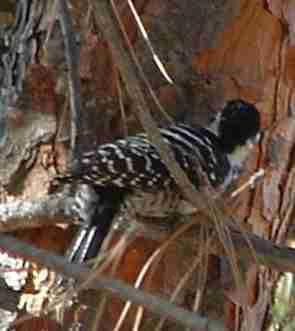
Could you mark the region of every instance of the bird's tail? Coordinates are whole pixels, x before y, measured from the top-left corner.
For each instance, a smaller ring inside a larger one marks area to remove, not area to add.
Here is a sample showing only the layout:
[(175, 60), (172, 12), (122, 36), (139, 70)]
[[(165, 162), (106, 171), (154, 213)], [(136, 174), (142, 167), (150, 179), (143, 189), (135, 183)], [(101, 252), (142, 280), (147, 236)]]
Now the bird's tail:
[[(119, 211), (122, 197), (119, 191), (112, 190), (103, 188), (105, 190), (99, 190), (98, 195), (97, 204), (95, 207), (94, 212), (91, 213), (90, 218), (86, 223), (81, 225), (66, 253), (68, 260), (75, 263), (81, 263), (88, 259), (96, 257), (104, 240), (108, 233), (113, 220), (117, 212)], [(87, 210), (82, 212), (87, 215)]]
[(94, 258), (98, 253), (100, 249), (104, 239), (106, 236), (110, 227), (111, 221), (112, 220), (108, 220), (110, 224), (105, 224), (105, 227), (103, 228), (95, 226), (86, 227), (82, 226), (77, 232), (70, 246), (67, 251), (66, 256), (69, 261), (75, 263), (81, 263), (88, 259)]

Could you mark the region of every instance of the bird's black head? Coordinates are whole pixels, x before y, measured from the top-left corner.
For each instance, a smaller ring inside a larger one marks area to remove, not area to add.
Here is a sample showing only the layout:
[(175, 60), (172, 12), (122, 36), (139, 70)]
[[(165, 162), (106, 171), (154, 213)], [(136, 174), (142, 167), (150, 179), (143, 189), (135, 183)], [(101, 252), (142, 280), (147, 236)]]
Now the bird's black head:
[(260, 126), (260, 115), (256, 107), (252, 104), (239, 99), (228, 102), (221, 113), (217, 129), (217, 133), (220, 139), (221, 144), (224, 151), (229, 154), (233, 153), (237, 148), (242, 147), (250, 143), (256, 143), (259, 136)]

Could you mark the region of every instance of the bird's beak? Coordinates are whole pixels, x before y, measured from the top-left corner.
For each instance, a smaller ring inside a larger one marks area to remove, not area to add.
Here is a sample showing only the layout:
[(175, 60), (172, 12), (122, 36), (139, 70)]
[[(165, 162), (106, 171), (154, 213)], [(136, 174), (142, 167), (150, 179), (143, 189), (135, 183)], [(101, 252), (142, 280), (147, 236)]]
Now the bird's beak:
[(258, 144), (261, 139), (262, 135), (259, 131), (258, 135), (257, 133), (256, 136), (253, 138), (248, 139), (247, 144), (247, 145), (249, 149), (253, 149), (254, 148), (256, 144)]
[(260, 132), (255, 136), (254, 140), (255, 138), (255, 144), (258, 144), (262, 138), (262, 133)]

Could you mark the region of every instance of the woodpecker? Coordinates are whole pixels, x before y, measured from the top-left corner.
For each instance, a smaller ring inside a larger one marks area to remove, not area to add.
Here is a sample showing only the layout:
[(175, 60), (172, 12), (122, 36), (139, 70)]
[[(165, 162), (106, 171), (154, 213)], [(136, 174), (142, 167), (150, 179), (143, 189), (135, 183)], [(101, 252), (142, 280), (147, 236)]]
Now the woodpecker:
[[(88, 184), (95, 190), (98, 196), (97, 207), (92, 223), (81, 230), (82, 235), (73, 243), (75, 253), (71, 254), (71, 261), (81, 262), (96, 255), (115, 215), (123, 208), (131, 210), (134, 215), (153, 217), (165, 217), (175, 213), (186, 214), (193, 212), (194, 208), (182, 196), (178, 189), (173, 177), (161, 159), (156, 147), (149, 140), (146, 133), (142, 133), (99, 146), (97, 148), (83, 153), (70, 172), (59, 177), (59, 181), (63, 182)], [(254, 144), (258, 142), (260, 135), (260, 115), (254, 105), (239, 99), (229, 101), (222, 111), (218, 113), (211, 125), (206, 128), (197, 126), (192, 127), (186, 124), (176, 124), (160, 130), (163, 141), (168, 144), (172, 151), (176, 160), (197, 190), (205, 183), (200, 178), (200, 171), (208, 178), (206, 182), (218, 191), (225, 191), (241, 172), (245, 161)]]

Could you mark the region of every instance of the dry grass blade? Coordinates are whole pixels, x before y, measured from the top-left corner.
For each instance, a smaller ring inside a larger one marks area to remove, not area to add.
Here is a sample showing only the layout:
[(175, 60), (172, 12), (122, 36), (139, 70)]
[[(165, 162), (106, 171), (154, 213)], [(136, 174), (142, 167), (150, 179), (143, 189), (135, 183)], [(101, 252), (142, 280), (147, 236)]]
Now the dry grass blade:
[(167, 81), (171, 84), (173, 84), (173, 81), (169, 75), (163, 64), (156, 53), (148, 35), (140, 18), (132, 1), (131, 0), (127, 0), (129, 6), (138, 26), (141, 33), (152, 55), (154, 60), (160, 71)]
[[(203, 250), (203, 251), (199, 253), (197, 257), (193, 260), (190, 267), (180, 281), (172, 294), (169, 301), (174, 302), (177, 297), (179, 293), (188, 281), (192, 275), (193, 273), (200, 264), (203, 259), (207, 255), (208, 250)], [(160, 331), (163, 327), (164, 323), (167, 319), (164, 317), (162, 317), (155, 329), (155, 331)], [(211, 241), (212, 240), (208, 240), (207, 245), (208, 246)], [(206, 280), (206, 273), (204, 270), (205, 275), (204, 277)], [(204, 273), (202, 269), (200, 273)], [(204, 283), (200, 285), (203, 287)]]
[(201, 270), (198, 274), (199, 281), (196, 283), (200, 284), (197, 287), (194, 304), (192, 310), (194, 311), (198, 311), (200, 307), (207, 280), (208, 272), (209, 255), (208, 254), (212, 241), (213, 238), (209, 237), (208, 229), (205, 229), (203, 226), (201, 229), (200, 238), (200, 242), (201, 242), (205, 243), (203, 244), (205, 245), (200, 245), (201, 248), (204, 246), (204, 249), (201, 249), (200, 248), (199, 257), (201, 261), (201, 265), (203, 266), (203, 270)]
[[(97, 306), (95, 317), (94, 322), (93, 320), (92, 330), (94, 331), (99, 330), (100, 324), (103, 319), (103, 316), (107, 302), (108, 299), (110, 295), (107, 293), (102, 293), (102, 295)], [(125, 246), (118, 252), (117, 256), (115, 256), (110, 273), (110, 277), (114, 277), (116, 271), (122, 258), (128, 243), (130, 243), (130, 238), (127, 243), (127, 239), (129, 238), (125, 238), (125, 242), (126, 242)], [(110, 247), (113, 236), (115, 229), (111, 229), (114, 231), (110, 231), (106, 239), (103, 244), (103, 252), (105, 252), (108, 247)], [(99, 265), (95, 264), (95, 268)]]
[(124, 104), (123, 99), (123, 97), (121, 85), (120, 79), (117, 75), (116, 79), (116, 83), (118, 94), (119, 105), (121, 114), (123, 130), (125, 138), (126, 137), (128, 136), (128, 130), (127, 121)]
[(79, 292), (86, 288), (90, 287), (90, 286), (97, 278), (101, 273), (107, 269), (116, 258), (116, 257), (121, 255), (124, 251), (129, 242), (130, 238), (133, 238), (132, 233), (137, 229), (136, 225), (131, 224), (129, 229), (124, 234), (117, 244), (113, 247), (109, 253), (110, 254), (106, 254), (106, 258), (104, 262), (97, 269), (90, 273), (86, 280), (82, 283), (80, 285), (77, 290), (77, 292)]
[(152, 99), (159, 110), (163, 117), (168, 123), (172, 123), (174, 122), (172, 118), (170, 117), (162, 106), (151, 85), (146, 77), (146, 76), (139, 62), (135, 53), (132, 45), (129, 40), (128, 36), (121, 21), (119, 11), (118, 13), (117, 7), (113, 0), (110, 0), (111, 5), (119, 24), (125, 41), (128, 46), (133, 62), (133, 63), (137, 70), (140, 78), (147, 88), (148, 93), (149, 92)]
[[(134, 285), (135, 288), (139, 288), (141, 285), (151, 265), (160, 253), (160, 249), (157, 249), (149, 258), (144, 265), (139, 274)], [(119, 318), (114, 329), (114, 331), (119, 331), (127, 315), (132, 303), (131, 301), (127, 301)]]

